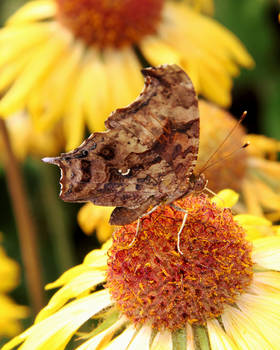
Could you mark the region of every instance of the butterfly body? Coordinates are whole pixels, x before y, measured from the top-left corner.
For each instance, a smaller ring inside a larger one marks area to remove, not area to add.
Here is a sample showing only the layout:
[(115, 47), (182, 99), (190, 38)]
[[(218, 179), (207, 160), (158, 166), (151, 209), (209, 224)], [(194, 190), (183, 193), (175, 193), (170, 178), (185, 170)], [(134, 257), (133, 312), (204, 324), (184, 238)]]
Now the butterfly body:
[[(63, 200), (73, 202), (83, 202), (90, 201), (97, 205), (118, 207), (113, 211), (110, 221), (111, 224), (124, 225), (132, 222), (145, 213), (150, 206), (154, 206), (163, 202), (167, 204), (193, 191), (197, 183), (193, 171), (197, 158), (199, 142), (199, 124), (198, 101), (192, 83), (184, 71), (175, 65), (167, 65), (154, 68), (149, 68), (142, 70), (145, 77), (145, 88), (136, 101), (127, 107), (118, 109), (109, 116), (105, 123), (108, 131), (91, 134), (81, 146), (70, 152), (54, 158), (44, 158), (47, 162), (57, 164), (61, 169), (61, 189), (60, 196)], [(204, 178), (200, 176), (201, 186)]]

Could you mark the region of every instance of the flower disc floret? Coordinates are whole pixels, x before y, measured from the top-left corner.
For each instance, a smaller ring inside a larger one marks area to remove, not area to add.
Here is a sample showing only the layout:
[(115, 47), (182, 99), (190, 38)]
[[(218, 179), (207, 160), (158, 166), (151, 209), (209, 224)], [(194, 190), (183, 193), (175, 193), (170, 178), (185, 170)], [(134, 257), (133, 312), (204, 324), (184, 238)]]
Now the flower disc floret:
[(222, 314), (225, 304), (234, 304), (237, 297), (247, 289), (251, 282), (252, 276), (251, 246), (244, 238), (244, 229), (234, 221), (230, 209), (221, 209), (209, 201), (205, 195), (187, 197), (175, 203), (188, 211), (188, 218), (182, 233), (180, 244), (183, 255), (179, 254), (176, 247), (180, 227), (184, 213), (168, 206), (162, 207), (143, 219), (141, 229), (135, 244), (129, 245), (135, 235), (136, 229), (136, 223), (121, 228), (115, 232), (112, 247), (109, 252), (108, 271), (108, 288), (119, 309), (135, 324), (142, 324), (147, 322), (157, 329), (167, 328), (173, 330), (183, 328), (187, 323), (204, 324), (209, 319), (217, 317)]
[(58, 16), (59, 20), (73, 32), (76, 36), (90, 45), (95, 43), (99, 48), (110, 47), (119, 47), (134, 44), (140, 41), (144, 36), (155, 33), (157, 28), (158, 23), (161, 17), (161, 12), (164, 2), (163, 0), (78, 0), (56, 0), (59, 9)]

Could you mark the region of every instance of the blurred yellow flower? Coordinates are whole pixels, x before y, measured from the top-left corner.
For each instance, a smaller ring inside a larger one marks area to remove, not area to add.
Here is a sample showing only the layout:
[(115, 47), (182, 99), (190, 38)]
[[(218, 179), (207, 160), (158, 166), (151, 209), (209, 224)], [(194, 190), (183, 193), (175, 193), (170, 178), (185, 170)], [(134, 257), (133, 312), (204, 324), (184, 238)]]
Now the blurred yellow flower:
[[(132, 102), (139, 93), (143, 84), (140, 72), (140, 61), (136, 52), (140, 52), (149, 64), (177, 63), (190, 74), (198, 92), (210, 99), (224, 106), (229, 105), (231, 101), (230, 92), (233, 77), (239, 73), (239, 66), (252, 67), (254, 62), (239, 40), (225, 28), (214, 20), (199, 13), (185, 3), (168, 0), (121, 0), (117, 2), (58, 0), (39, 0), (28, 2), (13, 15), (0, 32), (0, 91), (3, 95), (0, 104), (0, 116), (7, 117), (24, 108), (32, 115), (32, 121), (38, 130), (49, 130), (58, 124), (62, 125), (67, 151), (79, 145), (84, 137), (86, 126), (91, 132), (103, 130), (104, 121), (112, 110)], [(196, 5), (201, 3), (204, 10), (203, 2), (196, 0)]]
[[(28, 311), (27, 307), (18, 305), (9, 297), (6, 294), (12, 290), (18, 285), (19, 279), (19, 268), (16, 262), (9, 258), (6, 254), (2, 246), (0, 244), (0, 338), (4, 336), (10, 337), (15, 335), (22, 331), (22, 326), (20, 320), (28, 316)], [(1, 242), (1, 235), (0, 240)]]
[[(81, 265), (76, 266), (64, 273), (56, 282), (49, 284), (47, 288), (60, 288), (51, 299), (49, 303), (39, 314), (34, 325), (2, 348), (8, 350), (20, 345), (23, 350), (47, 349), (64, 350), (72, 337), (76, 338), (75, 350), (91, 350), (101, 348), (105, 350), (162, 349), (187, 349), (194, 350), (198, 346), (203, 349), (218, 350), (278, 349), (280, 340), (279, 331), (280, 293), (280, 237), (276, 236), (272, 224), (268, 220), (248, 215), (240, 215), (233, 217), (229, 209), (223, 209), (219, 199), (226, 204), (234, 204), (238, 197), (234, 192), (226, 190), (218, 194), (219, 198), (211, 202), (204, 196), (189, 196), (180, 201), (180, 205), (188, 209), (190, 215), (184, 229), (184, 235), (189, 236), (185, 241), (182, 235), (182, 249), (188, 249), (189, 254), (187, 258), (181, 256), (175, 249), (178, 229), (183, 214), (167, 206), (159, 208), (143, 222), (143, 228), (136, 244), (125, 249), (122, 245), (131, 241), (136, 225), (129, 225), (120, 229), (116, 234), (112, 244), (108, 242), (99, 250), (95, 250), (88, 254)], [(203, 325), (195, 319), (188, 319), (188, 312), (201, 309), (198, 318), (208, 314)], [(215, 311), (219, 304), (204, 302), (207, 298), (215, 298), (221, 294), (222, 307), (216, 316)], [(244, 233), (251, 229), (251, 244), (244, 239)], [(263, 237), (259, 224), (267, 226), (267, 232)], [(185, 325), (179, 329), (173, 327), (179, 319)], [(190, 297), (193, 301), (184, 308), (184, 301)], [(172, 317), (165, 317), (177, 309), (181, 310)], [(87, 333), (78, 330), (87, 323)], [(237, 292), (231, 301), (229, 294)], [(105, 288), (100, 290), (100, 285), (106, 283)], [(136, 312), (131, 308), (126, 305), (136, 307)], [(218, 288), (210, 289), (216, 283)], [(161, 322), (166, 326), (160, 327)]]
[[(232, 152), (239, 149), (243, 145), (245, 141), (250, 141), (249, 147), (236, 153), (232, 156), (219, 162), (205, 171), (206, 178), (208, 179), (208, 186), (211, 190), (216, 192), (226, 187), (231, 188), (237, 191), (241, 194), (241, 200), (235, 209), (242, 212), (248, 212), (255, 215), (268, 217), (270, 220), (275, 221), (280, 219), (280, 163), (276, 161), (278, 152), (280, 151), (280, 142), (261, 135), (246, 135), (244, 129), (240, 126), (217, 153), (214, 158), (210, 161), (210, 164), (222, 159)], [(218, 148), (235, 125), (237, 121), (228, 112), (214, 105), (201, 100), (199, 104), (201, 124), (200, 146), (198, 164), (197, 169), (203, 168), (203, 166), (214, 151)]]

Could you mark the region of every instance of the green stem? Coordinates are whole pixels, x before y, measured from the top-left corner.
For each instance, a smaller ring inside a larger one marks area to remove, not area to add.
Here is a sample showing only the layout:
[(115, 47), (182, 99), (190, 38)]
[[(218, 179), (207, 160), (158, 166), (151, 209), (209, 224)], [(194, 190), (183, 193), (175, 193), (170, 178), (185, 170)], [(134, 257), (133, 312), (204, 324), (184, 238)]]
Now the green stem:
[(196, 348), (200, 350), (211, 350), (209, 342), (208, 335), (206, 328), (203, 326), (193, 326), (194, 333), (195, 337)]
[(4, 156), (4, 165), (8, 189), (10, 194), (18, 231), (20, 247), (24, 266), (28, 289), (32, 305), (36, 314), (44, 305), (44, 296), (42, 278), (41, 265), (39, 257), (37, 239), (37, 234), (32, 216), (29, 209), (29, 205), (20, 170), (15, 156), (12, 149), (7, 129), (4, 120), (0, 118), (0, 134), (3, 140)]

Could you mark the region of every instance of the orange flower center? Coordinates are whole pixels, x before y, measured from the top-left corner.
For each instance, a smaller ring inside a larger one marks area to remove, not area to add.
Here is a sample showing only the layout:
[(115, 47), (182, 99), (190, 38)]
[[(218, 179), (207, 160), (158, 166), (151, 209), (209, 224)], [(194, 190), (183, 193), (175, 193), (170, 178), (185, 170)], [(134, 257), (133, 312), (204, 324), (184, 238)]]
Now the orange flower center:
[(220, 316), (225, 304), (233, 304), (238, 296), (247, 289), (251, 282), (252, 276), (251, 246), (244, 238), (244, 230), (235, 222), (229, 209), (220, 209), (210, 202), (204, 194), (197, 197), (191, 195), (176, 203), (188, 211), (188, 218), (181, 236), (180, 246), (184, 256), (179, 254), (176, 248), (177, 242), (177, 236), (182, 220), (183, 213), (168, 206), (162, 207), (150, 215), (142, 219), (141, 230), (134, 245), (128, 246), (135, 234), (136, 224), (127, 225), (115, 232), (112, 247), (109, 252), (107, 280), (107, 286), (117, 306), (133, 323), (138, 324), (148, 323), (157, 329), (167, 328), (173, 330), (183, 328), (188, 323), (204, 324), (208, 319)]
[(90, 45), (95, 44), (100, 48), (109, 47), (118, 47), (135, 44), (146, 35), (155, 33), (159, 21), (161, 17), (161, 11), (165, 0), (78, 0), (56, 0), (58, 7), (58, 19), (78, 37)]

